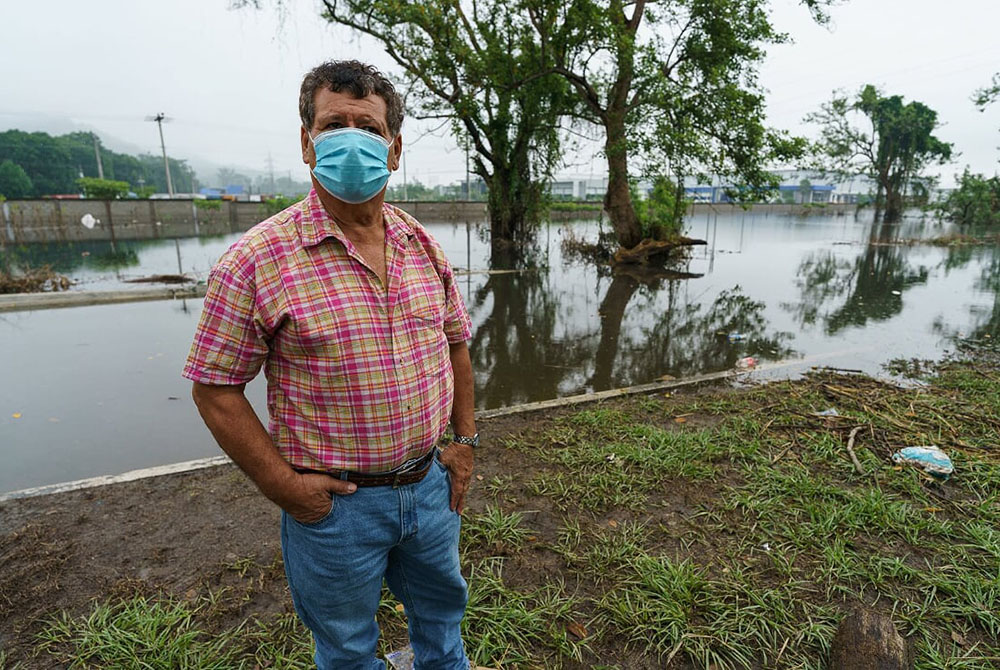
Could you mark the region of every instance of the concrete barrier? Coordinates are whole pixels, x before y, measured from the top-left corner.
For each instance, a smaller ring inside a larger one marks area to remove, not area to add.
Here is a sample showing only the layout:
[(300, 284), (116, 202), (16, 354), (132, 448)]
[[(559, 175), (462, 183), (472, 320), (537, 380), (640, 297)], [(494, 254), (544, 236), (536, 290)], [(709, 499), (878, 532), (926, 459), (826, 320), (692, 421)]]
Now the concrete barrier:
[[(51, 242), (134, 240), (220, 235), (247, 230), (270, 216), (267, 205), (258, 202), (173, 200), (7, 200), (0, 207), (0, 245)], [(435, 202), (411, 201), (394, 204), (421, 221), (460, 221), (481, 222), (487, 219), (486, 202), (456, 201)], [(752, 206), (746, 213), (804, 216), (812, 215), (843, 215), (855, 212), (855, 204), (812, 205), (761, 204)], [(688, 216), (708, 213), (741, 214), (745, 211), (736, 205), (721, 203), (697, 203), (689, 207)], [(549, 216), (554, 221), (592, 220), (603, 216), (600, 210), (578, 209), (567, 211), (552, 209)], [(96, 222), (89, 230), (80, 222), (88, 213)]]

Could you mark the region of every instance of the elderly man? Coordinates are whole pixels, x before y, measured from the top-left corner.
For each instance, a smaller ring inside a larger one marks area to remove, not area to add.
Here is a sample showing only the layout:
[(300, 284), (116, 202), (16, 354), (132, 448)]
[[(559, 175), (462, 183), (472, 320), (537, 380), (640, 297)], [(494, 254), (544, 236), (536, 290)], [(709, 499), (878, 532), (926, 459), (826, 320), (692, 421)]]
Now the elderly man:
[[(390, 82), (373, 67), (356, 61), (329, 61), (304, 76), (299, 100), (302, 158), (311, 167), (313, 188), (306, 199), (252, 228), (226, 252), (211, 273), (203, 313), (183, 375), (193, 381), (193, 395), (201, 415), (221, 447), (282, 512), (281, 533), (285, 569), (297, 613), (315, 637), (315, 662), (323, 670), (371, 670), (386, 666), (374, 657), (379, 630), (375, 620), (383, 578), (405, 608), (417, 670), (466, 670), (469, 666), (459, 632), (468, 594), (460, 572), (458, 546), (460, 518), (473, 467), (473, 448), (478, 445), (473, 409), (473, 378), (469, 353), (470, 321), (443, 250), (417, 221), (384, 201), (386, 181), (401, 159), (402, 102)], [(257, 375), (263, 364), (268, 384), (269, 431), (264, 429), (244, 395), (244, 385)], [(454, 434), (444, 451), (436, 447), (450, 420)]]

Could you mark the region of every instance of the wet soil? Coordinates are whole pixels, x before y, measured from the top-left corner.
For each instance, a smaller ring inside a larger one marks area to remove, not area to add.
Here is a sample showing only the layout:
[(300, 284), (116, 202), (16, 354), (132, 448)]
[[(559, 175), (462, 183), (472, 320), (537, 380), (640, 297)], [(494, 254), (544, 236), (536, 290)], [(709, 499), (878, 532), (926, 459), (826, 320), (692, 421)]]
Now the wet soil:
[[(37, 655), (37, 633), (57, 615), (82, 616), (98, 601), (137, 594), (158, 594), (192, 600), (214, 593), (239, 591), (227, 607), (217, 608), (215, 624), (221, 630), (238, 625), (248, 617), (294, 612), (280, 561), (279, 512), (233, 464), (195, 471), (0, 503), (0, 651), (6, 652), (8, 667), (49, 668), (52, 660)], [(582, 409), (579, 405), (478, 421), (485, 442), (477, 452), (476, 477), (469, 495), (466, 515), (480, 513), (494, 500), (483, 489), (495, 477), (512, 480), (503, 505), (509, 511), (522, 511), (531, 522), (536, 550), (512, 555), (503, 575), (508, 586), (537, 585), (564, 575), (563, 560), (545, 546), (554, 543), (563, 515), (547, 498), (532, 495), (517, 483), (542, 467), (522, 452), (503, 447), (505, 440), (544, 432), (558, 417)], [(650, 506), (657, 521), (683, 534), (689, 512), (710, 494), (712, 488), (679, 480), (664, 493), (662, 504)], [(389, 649), (405, 641), (405, 628), (382, 627)], [(586, 523), (607, 524), (610, 519), (593, 518)], [(631, 402), (626, 398), (604, 402), (610, 404)]]

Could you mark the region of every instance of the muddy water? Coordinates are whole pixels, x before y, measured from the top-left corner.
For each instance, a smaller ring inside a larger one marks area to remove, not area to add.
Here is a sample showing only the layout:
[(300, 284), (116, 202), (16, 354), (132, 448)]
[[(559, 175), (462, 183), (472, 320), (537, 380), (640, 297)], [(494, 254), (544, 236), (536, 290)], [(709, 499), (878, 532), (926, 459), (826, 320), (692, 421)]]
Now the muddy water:
[[(941, 233), (933, 224), (913, 220), (896, 227), (876, 226), (849, 216), (800, 218), (709, 213), (690, 221), (688, 232), (709, 242), (659, 280), (615, 275), (562, 253), (563, 238), (595, 239), (601, 227), (599, 222), (548, 225), (541, 230), (534, 256), (539, 269), (515, 274), (467, 274), (459, 281), (475, 326), (472, 347), (479, 407), (495, 407), (651, 381), (664, 375), (679, 377), (731, 368), (742, 357), (790, 364), (774, 374), (794, 374), (813, 365), (829, 365), (880, 373), (882, 364), (894, 357), (936, 358), (960, 336), (1000, 337), (1000, 255), (994, 248), (956, 249), (881, 244), (898, 236), (931, 236)], [(219, 454), (189, 400), (189, 385), (179, 375), (201, 308), (200, 300), (101, 306), (0, 315), (0, 492)], [(169, 240), (117, 245), (52, 245), (4, 250), (0, 262), (48, 264), (78, 281), (77, 289), (122, 289), (124, 279), (181, 271), (203, 277), (232, 238)], [(457, 268), (488, 270), (488, 244), (476, 224), (428, 223)], [(248, 388), (256, 409), (264, 414), (263, 386), (258, 380)]]

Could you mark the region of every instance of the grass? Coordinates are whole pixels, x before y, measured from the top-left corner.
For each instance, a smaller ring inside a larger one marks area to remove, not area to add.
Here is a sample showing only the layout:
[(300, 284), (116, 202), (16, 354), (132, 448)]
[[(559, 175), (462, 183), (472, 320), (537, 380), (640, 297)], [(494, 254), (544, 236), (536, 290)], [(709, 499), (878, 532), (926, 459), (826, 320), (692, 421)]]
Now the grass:
[[(723, 670), (762, 668), (824, 669), (836, 625), (847, 610), (861, 605), (890, 615), (901, 633), (913, 639), (920, 670), (996, 668), (1000, 660), (1000, 456), (995, 440), (1000, 424), (1000, 381), (996, 365), (966, 360), (919, 368), (924, 386), (899, 387), (860, 376), (824, 373), (737, 392), (725, 391), (667, 398), (652, 396), (592, 406), (507, 439), (503, 445), (524, 460), (526, 477), (495, 476), (478, 483), (484, 507), (466, 513), (461, 546), (471, 592), (464, 631), (468, 652), (478, 664), (501, 668), (579, 668), (690, 667)], [(219, 630), (217, 613), (231, 610), (208, 599), (188, 603), (160, 597), (107, 601), (81, 617), (58, 617), (43, 632), (44, 652), (72, 667), (173, 668), (309, 667), (309, 638), (293, 615), (245, 618)], [(938, 444), (952, 456), (957, 473), (945, 484), (891, 464), (891, 451), (913, 444)], [(248, 584), (279, 577), (280, 567), (237, 558), (222, 569)], [(397, 641), (405, 632), (405, 616), (387, 593), (377, 615), (384, 632)], [(854, 448), (864, 473), (857, 473), (845, 450), (848, 433), (859, 425)], [(834, 406), (840, 417), (818, 417), (813, 413)], [(247, 600), (237, 590), (219, 598)]]

